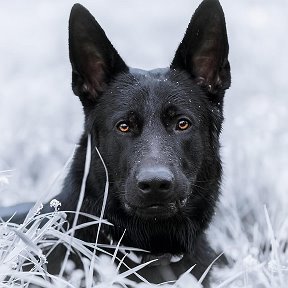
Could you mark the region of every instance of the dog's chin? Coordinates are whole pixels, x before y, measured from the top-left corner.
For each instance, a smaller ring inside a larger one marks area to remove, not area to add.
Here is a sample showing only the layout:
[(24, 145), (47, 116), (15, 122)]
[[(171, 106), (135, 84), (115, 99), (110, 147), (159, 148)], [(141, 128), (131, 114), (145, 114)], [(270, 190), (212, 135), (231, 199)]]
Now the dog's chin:
[(126, 211), (129, 215), (135, 215), (141, 218), (146, 219), (164, 219), (172, 217), (181, 211), (182, 208), (186, 205), (187, 199), (186, 197), (185, 199), (181, 200), (179, 200), (165, 204), (157, 204), (146, 206), (133, 205), (133, 204), (126, 202), (124, 203), (124, 207)]

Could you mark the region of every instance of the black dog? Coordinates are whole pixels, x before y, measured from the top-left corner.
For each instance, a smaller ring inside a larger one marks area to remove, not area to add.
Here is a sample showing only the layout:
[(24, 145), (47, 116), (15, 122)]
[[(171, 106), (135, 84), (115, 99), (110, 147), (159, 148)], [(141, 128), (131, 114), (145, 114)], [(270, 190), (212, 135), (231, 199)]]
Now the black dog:
[[(69, 22), (69, 39), (70, 59), (72, 66), (72, 89), (82, 102), (85, 115), (85, 129), (68, 175), (65, 181), (63, 191), (59, 197), (63, 209), (72, 210), (76, 209), (84, 171), (88, 135), (91, 135), (92, 147), (98, 148), (108, 169), (109, 183), (109, 192), (104, 217), (115, 226), (102, 226), (101, 234), (118, 241), (126, 230), (122, 241), (123, 245), (141, 248), (150, 251), (151, 258), (158, 258), (158, 266), (146, 267), (142, 273), (149, 281), (158, 283), (162, 281), (173, 280), (163, 272), (165, 265), (178, 277), (193, 265), (197, 264), (192, 272), (198, 279), (213, 260), (215, 256), (207, 243), (204, 232), (211, 220), (218, 197), (221, 178), (221, 162), (219, 154), (219, 136), (223, 119), (223, 99), (225, 90), (229, 88), (231, 80), (228, 58), (228, 42), (223, 11), (217, 0), (204, 0), (193, 16), (183, 39), (169, 68), (146, 71), (128, 68), (108, 39), (100, 26), (89, 12), (79, 4), (73, 6)], [(91, 164), (86, 186), (85, 195), (81, 210), (94, 215), (100, 215), (105, 187), (105, 171), (96, 149), (92, 149)], [(94, 229), (84, 229), (76, 235), (86, 241), (95, 242), (97, 229), (96, 225)], [(182, 260), (175, 263), (169, 261), (172, 255), (183, 256)], [(84, 217), (79, 221), (87, 221)]]

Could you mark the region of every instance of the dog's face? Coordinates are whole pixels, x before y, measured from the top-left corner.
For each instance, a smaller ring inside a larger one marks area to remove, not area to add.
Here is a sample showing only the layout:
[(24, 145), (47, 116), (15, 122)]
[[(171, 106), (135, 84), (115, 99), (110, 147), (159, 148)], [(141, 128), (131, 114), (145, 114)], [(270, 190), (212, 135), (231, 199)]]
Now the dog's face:
[(117, 77), (99, 99), (98, 103), (89, 116), (94, 123), (92, 130), (97, 132), (97, 145), (102, 154), (109, 171), (109, 176), (122, 205), (126, 212), (146, 218), (169, 217), (186, 209), (186, 203), (193, 190), (197, 180), (197, 176), (202, 165), (205, 151), (210, 151), (210, 123), (216, 123), (217, 137), (213, 140), (214, 145), (218, 145), (216, 140), (220, 129), (220, 123), (222, 118), (220, 108), (215, 108), (213, 112), (206, 95), (185, 73), (176, 70), (165, 69), (150, 72), (138, 71), (132, 71)]
[[(174, 217), (189, 217), (193, 215), (201, 221), (208, 219), (217, 198), (218, 192), (209, 191), (205, 188), (209, 182), (218, 185), (221, 169), (218, 139), (222, 122), (222, 109), (224, 92), (230, 85), (230, 69), (228, 59), (228, 46), (224, 16), (218, 0), (204, 0), (194, 14), (184, 37), (169, 68), (146, 71), (128, 68), (107, 38), (103, 30), (88, 11), (78, 4), (73, 7), (69, 24), (69, 43), (73, 82), (72, 83), (74, 93), (78, 95), (84, 107), (86, 134), (90, 133), (108, 168), (110, 187), (114, 194), (110, 200), (120, 204), (119, 209), (128, 215), (144, 219), (170, 219)], [(95, 173), (95, 181), (100, 181), (97, 177), (98, 165), (91, 174)]]

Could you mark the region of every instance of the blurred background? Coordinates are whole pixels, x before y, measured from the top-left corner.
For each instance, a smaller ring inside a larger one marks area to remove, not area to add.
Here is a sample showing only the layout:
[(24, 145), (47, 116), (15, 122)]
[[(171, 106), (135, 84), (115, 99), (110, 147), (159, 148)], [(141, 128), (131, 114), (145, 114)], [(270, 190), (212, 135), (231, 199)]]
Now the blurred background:
[[(287, 77), (288, 55), (288, 0), (246, 0), (236, 1), (222, 0), (221, 3), (225, 12), (230, 46), (230, 61), (232, 69), (232, 85), (225, 97), (225, 123), (222, 136), (222, 151), (224, 167), (223, 191), (219, 210), (209, 233), (219, 239), (217, 246), (221, 245), (219, 228), (231, 229), (230, 238), (240, 244), (235, 250), (238, 258), (241, 249), (251, 249), (251, 241), (258, 241), (256, 235), (262, 235), (267, 227), (263, 205), (267, 205), (275, 233), (288, 236), (288, 81)], [(68, 56), (68, 20), (71, 7), (75, 1), (24, 1), (0, 1), (0, 205), (7, 205), (18, 202), (38, 199), (39, 195), (57, 192), (53, 185), (56, 177), (72, 154), (82, 130), (83, 116), (80, 101), (71, 93), (71, 71)], [(197, 0), (147, 0), (143, 1), (123, 0), (79, 1), (87, 7), (104, 29), (108, 37), (129, 66), (147, 69), (168, 66), (184, 33), (192, 14), (201, 1)], [(231, 244), (226, 240), (227, 247)]]

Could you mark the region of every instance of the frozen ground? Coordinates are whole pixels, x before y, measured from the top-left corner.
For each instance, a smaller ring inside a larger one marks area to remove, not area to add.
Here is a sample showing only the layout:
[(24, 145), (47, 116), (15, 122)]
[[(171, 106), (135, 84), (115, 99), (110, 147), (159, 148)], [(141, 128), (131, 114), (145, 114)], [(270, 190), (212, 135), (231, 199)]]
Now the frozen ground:
[[(288, 4), (287, 0), (270, 1), (266, 0), (246, 0), (236, 1), (222, 0), (228, 28), (233, 82), (231, 88), (226, 95), (225, 122), (222, 140), (222, 150), (225, 174), (220, 208), (209, 232), (216, 249), (229, 253), (233, 261), (233, 269), (223, 271), (224, 279), (238, 272), (256, 266), (259, 243), (270, 237), (264, 211), (265, 204), (271, 219), (273, 229), (277, 238), (288, 238), (288, 85), (287, 77), (288, 52)], [(72, 1), (18, 1), (0, 1), (0, 172), (0, 189), (0, 204), (4, 205), (22, 201), (33, 200), (51, 190), (55, 194), (55, 187), (50, 189), (55, 177), (72, 153), (82, 128), (83, 119), (80, 102), (72, 93), (70, 87), (70, 65), (68, 60), (67, 23)], [(96, 17), (123, 58), (131, 66), (145, 68), (165, 67), (169, 64), (189, 22), (191, 15), (201, 1), (183, 0), (179, 1), (165, 0), (125, 1), (99, 0), (95, 1), (81, 1)], [(242, 287), (255, 287), (260, 272), (250, 278), (246, 274), (238, 284)], [(288, 254), (281, 256), (282, 265), (288, 266)], [(273, 263), (269, 257), (260, 261), (267, 261), (268, 271)], [(287, 280), (287, 270), (283, 267), (283, 273)]]

